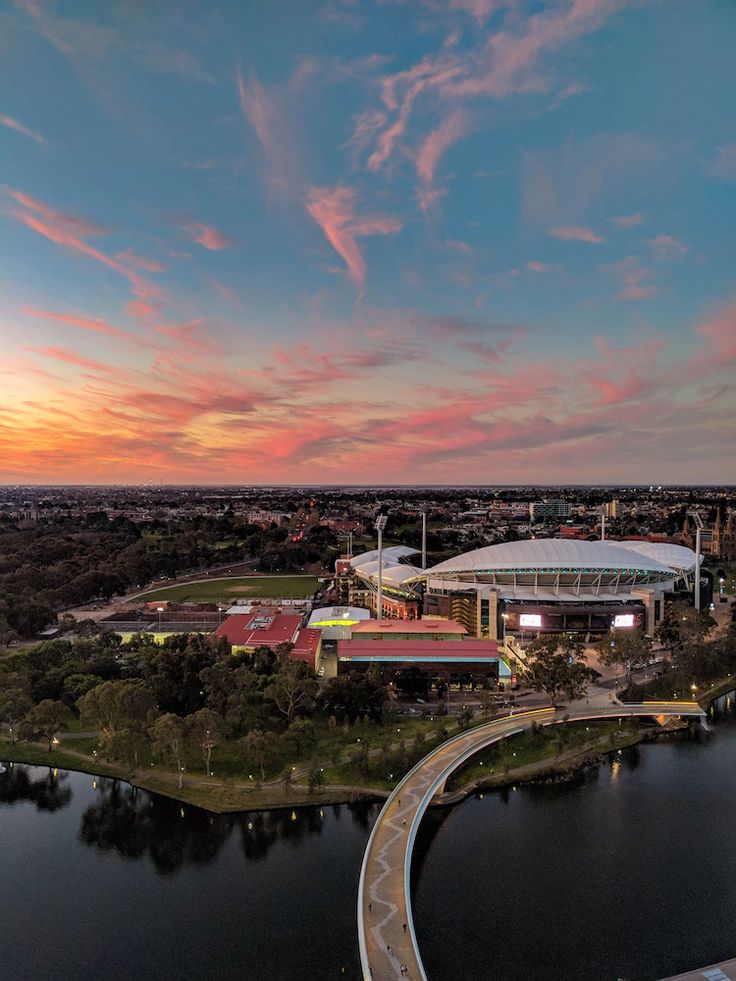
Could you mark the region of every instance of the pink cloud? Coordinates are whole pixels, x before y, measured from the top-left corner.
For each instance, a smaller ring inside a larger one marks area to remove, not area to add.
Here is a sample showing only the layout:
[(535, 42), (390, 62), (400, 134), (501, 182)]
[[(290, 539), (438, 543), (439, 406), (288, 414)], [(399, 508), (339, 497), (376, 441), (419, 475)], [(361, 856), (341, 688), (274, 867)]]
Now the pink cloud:
[(68, 313), (59, 313), (25, 307), (21, 310), (26, 315), (41, 319), (50, 320), (54, 322), (71, 326), (140, 344), (144, 342), (134, 334), (113, 326), (100, 319), (84, 317)]
[(83, 218), (54, 210), (42, 202), (16, 190), (8, 189), (8, 193), (26, 210), (13, 211), (13, 217), (30, 229), (58, 245), (73, 252), (98, 262), (122, 276), (129, 282), (135, 295), (143, 300), (160, 294), (160, 290), (123, 262), (90, 245), (85, 238), (106, 234), (111, 228), (92, 223)]
[(696, 332), (707, 340), (709, 347), (708, 357), (712, 360), (713, 364), (721, 368), (732, 364), (736, 359), (736, 300), (696, 327)]
[(141, 299), (130, 301), (125, 305), (125, 313), (129, 316), (142, 320), (148, 320), (157, 314), (164, 304), (160, 302), (152, 302)]
[(736, 143), (721, 146), (718, 150), (716, 155), (709, 165), (707, 171), (709, 175), (720, 178), (727, 181), (736, 181)]
[(594, 244), (599, 244), (605, 242), (605, 239), (593, 231), (589, 228), (581, 226), (559, 226), (549, 230), (550, 235), (562, 241), (575, 241)]
[(118, 374), (115, 368), (84, 356), (75, 351), (51, 346), (39, 348), (28, 348), (27, 350), (37, 353), (49, 358), (57, 360), (92, 371), (96, 374)]
[(611, 219), (611, 224), (620, 229), (626, 229), (641, 225), (644, 221), (644, 217), (642, 213), (632, 213), (634, 214), (618, 216)]
[(190, 239), (209, 251), (219, 251), (235, 244), (235, 240), (229, 237), (224, 233), (213, 227), (200, 222), (196, 222), (187, 219), (180, 222), (180, 227)]
[(403, 226), (399, 220), (389, 216), (360, 216), (355, 214), (356, 195), (353, 190), (343, 185), (332, 187), (314, 187), (309, 190), (306, 206), (307, 211), (322, 230), (329, 243), (345, 262), (350, 277), (356, 286), (361, 297), (364, 291), (366, 268), (362, 253), (357, 243), (357, 238), (376, 234), (387, 235), (397, 233)]
[(137, 255), (130, 248), (123, 252), (117, 253), (116, 258), (134, 267), (143, 269), (150, 272), (158, 273), (166, 271), (166, 267), (160, 262)]
[(455, 109), (446, 117), (438, 127), (429, 133), (422, 143), (417, 152), (415, 160), (417, 171), (421, 184), (419, 192), (421, 206), (426, 210), (428, 205), (437, 199), (433, 186), (436, 169), (442, 156), (447, 150), (451, 146), (467, 133), (468, 127), (468, 116), (462, 109)]
[(39, 133), (27, 127), (14, 118), (0, 113), (0, 124), (8, 128), (16, 131), (35, 141), (40, 144), (45, 143), (43, 136)]
[(531, 271), (539, 273), (546, 273), (554, 271), (557, 267), (534, 260), (527, 262), (527, 268)]
[(647, 282), (652, 276), (651, 271), (641, 266), (635, 256), (629, 256), (615, 263), (613, 267), (621, 282), (621, 287), (615, 298), (621, 301), (633, 301), (647, 299), (655, 295), (658, 291), (656, 286)]
[(466, 78), (451, 81), (444, 86), (445, 93), (455, 95), (489, 95), (499, 98), (524, 88), (540, 88), (539, 84), (530, 74), (543, 54), (558, 49), (568, 42), (599, 28), (611, 14), (626, 4), (626, 0), (573, 0), (563, 8), (545, 9), (521, 21), (521, 28), (516, 32), (503, 30), (491, 34), (487, 39), (482, 58), (478, 59)]
[(655, 258), (660, 261), (673, 261), (682, 257), (689, 251), (688, 247), (681, 241), (675, 237), (667, 234), (661, 234), (647, 241), (652, 249)]

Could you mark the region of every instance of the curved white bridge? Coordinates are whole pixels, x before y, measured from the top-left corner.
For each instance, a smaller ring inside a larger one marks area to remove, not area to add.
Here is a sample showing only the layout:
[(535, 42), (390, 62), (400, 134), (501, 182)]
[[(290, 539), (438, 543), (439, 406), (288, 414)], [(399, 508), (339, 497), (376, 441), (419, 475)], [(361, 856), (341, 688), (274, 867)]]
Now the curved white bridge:
[[(675, 701), (576, 708), (556, 711), (550, 708), (522, 712), (472, 729), (448, 740), (425, 757), (398, 784), (381, 810), (368, 842), (360, 874), (357, 911), (360, 955), (364, 981), (386, 981), (407, 977), (416, 981), (427, 981), (417, 944), (412, 917), (410, 894), (411, 859), (414, 842), (421, 819), (432, 799), (453, 772), (476, 753), (493, 743), (528, 729), (535, 723), (547, 725), (565, 722), (625, 717), (649, 717), (693, 716), (705, 718), (705, 711), (695, 702), (680, 703)], [(402, 964), (407, 967), (406, 974), (401, 973)]]

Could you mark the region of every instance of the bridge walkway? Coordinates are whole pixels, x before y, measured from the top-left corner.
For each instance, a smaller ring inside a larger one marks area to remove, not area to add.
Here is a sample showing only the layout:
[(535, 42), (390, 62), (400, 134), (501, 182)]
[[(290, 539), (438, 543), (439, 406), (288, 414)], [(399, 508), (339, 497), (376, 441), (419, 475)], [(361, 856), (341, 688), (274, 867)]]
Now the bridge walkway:
[(360, 875), (358, 895), (358, 931), (362, 970), (365, 981), (392, 981), (403, 977), (418, 981), (427, 980), (418, 947), (412, 917), (410, 895), (411, 856), (415, 838), (422, 817), (431, 800), (454, 770), (477, 752), (493, 743), (530, 728), (535, 722), (544, 725), (573, 721), (626, 717), (657, 717), (661, 722), (674, 715), (705, 718), (705, 714), (696, 702), (658, 702), (638, 704), (575, 707), (559, 711), (549, 708), (521, 712), (469, 730), (447, 741), (430, 753), (407, 774), (392, 792), (379, 815), (368, 842)]

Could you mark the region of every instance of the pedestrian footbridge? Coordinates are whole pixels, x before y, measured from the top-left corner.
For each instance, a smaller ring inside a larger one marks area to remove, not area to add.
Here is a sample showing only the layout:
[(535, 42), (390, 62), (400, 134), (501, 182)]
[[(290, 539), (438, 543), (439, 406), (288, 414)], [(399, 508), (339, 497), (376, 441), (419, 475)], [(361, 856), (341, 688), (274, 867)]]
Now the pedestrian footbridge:
[(451, 774), (477, 752), (494, 743), (526, 730), (534, 724), (548, 725), (566, 722), (628, 717), (655, 717), (662, 723), (674, 716), (706, 717), (698, 702), (679, 702), (675, 701), (573, 708), (562, 711), (549, 708), (521, 712), (472, 729), (446, 741), (421, 760), (399, 783), (389, 797), (379, 815), (370, 837), (364, 857), (359, 882), (357, 917), (362, 972), (365, 981), (385, 981), (404, 978), (427, 981), (417, 944), (411, 910), (410, 883), (412, 851), (420, 821), (435, 794), (440, 791)]

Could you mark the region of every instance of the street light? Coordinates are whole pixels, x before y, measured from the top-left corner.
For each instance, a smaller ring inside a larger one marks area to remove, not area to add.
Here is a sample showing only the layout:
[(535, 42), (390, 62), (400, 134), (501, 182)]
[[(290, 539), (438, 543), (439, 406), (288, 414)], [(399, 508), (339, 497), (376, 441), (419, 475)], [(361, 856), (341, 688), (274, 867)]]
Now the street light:
[(158, 619), (159, 633), (161, 633), (162, 627), (162, 615), (164, 608), (160, 605), (157, 609), (158, 615)]

